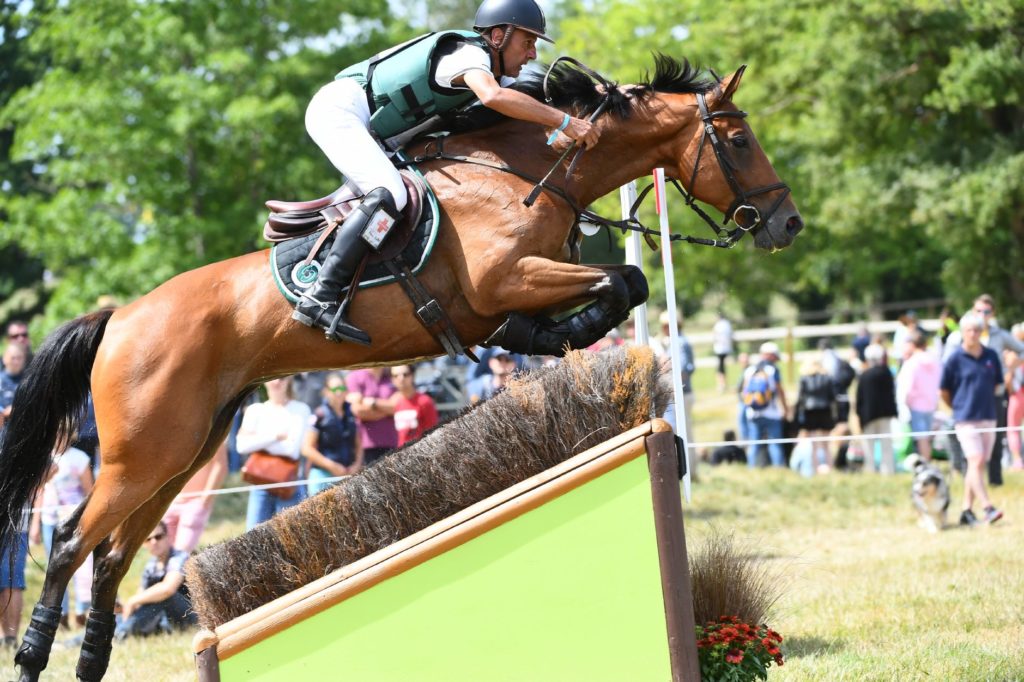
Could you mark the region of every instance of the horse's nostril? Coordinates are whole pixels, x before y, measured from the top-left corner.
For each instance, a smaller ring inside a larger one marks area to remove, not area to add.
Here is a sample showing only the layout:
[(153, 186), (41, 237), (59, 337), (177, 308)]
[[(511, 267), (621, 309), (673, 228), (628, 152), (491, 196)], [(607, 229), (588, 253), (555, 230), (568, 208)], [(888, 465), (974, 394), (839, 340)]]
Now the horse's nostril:
[(803, 228), (803, 221), (797, 214), (789, 218), (786, 223), (786, 227), (787, 233), (791, 236), (796, 236)]

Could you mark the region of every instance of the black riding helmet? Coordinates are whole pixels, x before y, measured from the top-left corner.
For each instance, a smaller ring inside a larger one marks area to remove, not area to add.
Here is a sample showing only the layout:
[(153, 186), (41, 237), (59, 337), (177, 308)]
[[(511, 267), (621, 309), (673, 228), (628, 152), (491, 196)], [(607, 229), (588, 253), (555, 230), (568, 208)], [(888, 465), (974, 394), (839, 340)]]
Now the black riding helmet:
[(493, 27), (509, 25), (527, 31), (536, 35), (541, 39), (554, 44), (554, 40), (546, 35), (546, 21), (544, 13), (535, 0), (483, 0), (477, 12), (473, 27), (478, 32), (482, 33)]
[(535, 35), (541, 39), (554, 44), (554, 40), (546, 35), (546, 21), (544, 13), (535, 0), (483, 0), (478, 9), (473, 26), (474, 30), (484, 35), (493, 27), (507, 27), (500, 45), (491, 45), (497, 52), (501, 74), (505, 75), (503, 53), (514, 30), (521, 29)]

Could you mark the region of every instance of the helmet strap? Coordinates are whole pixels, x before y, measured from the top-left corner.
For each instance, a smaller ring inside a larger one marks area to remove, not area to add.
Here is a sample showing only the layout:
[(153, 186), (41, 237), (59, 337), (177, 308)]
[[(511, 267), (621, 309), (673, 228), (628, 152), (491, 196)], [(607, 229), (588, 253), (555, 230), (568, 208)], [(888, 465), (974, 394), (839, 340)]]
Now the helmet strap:
[(503, 55), (512, 34), (516, 28), (516, 25), (508, 24), (503, 27), (503, 37), (500, 44), (495, 45), (492, 41), (489, 34), (490, 30), (488, 28), (488, 33), (485, 38), (491, 46), (497, 53), (499, 70), (499, 76), (505, 76), (506, 72)]

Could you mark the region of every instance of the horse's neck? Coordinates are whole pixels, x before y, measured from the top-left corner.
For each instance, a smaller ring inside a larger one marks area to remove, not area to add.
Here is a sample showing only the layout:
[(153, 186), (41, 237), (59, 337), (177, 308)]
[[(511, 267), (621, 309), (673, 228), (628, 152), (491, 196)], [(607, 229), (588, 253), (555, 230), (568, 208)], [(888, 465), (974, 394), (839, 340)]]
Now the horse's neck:
[[(610, 116), (602, 120), (599, 145), (584, 154), (572, 181), (573, 191), (583, 206), (629, 182), (649, 175), (655, 167), (664, 167), (669, 176), (674, 175), (687, 141), (695, 134), (697, 118), (693, 116), (683, 116), (666, 108), (636, 109), (629, 119)], [(690, 178), (681, 178), (688, 183)]]
[[(628, 120), (608, 115), (599, 121), (601, 136), (598, 146), (583, 154), (567, 190), (579, 204), (583, 206), (631, 181), (647, 175), (655, 168), (661, 166), (675, 168), (682, 145), (681, 141), (689, 139), (694, 133), (695, 117), (681, 118), (678, 112), (670, 112), (667, 107), (652, 106), (634, 111)], [(515, 170), (538, 178), (546, 175), (565, 147), (549, 147), (544, 144), (544, 137), (536, 124), (511, 120), (486, 129), (452, 137), (445, 146), (446, 151), (457, 154), (469, 154), (507, 165)], [(564, 186), (564, 171), (552, 174), (551, 186)], [(571, 156), (563, 163), (567, 167)]]

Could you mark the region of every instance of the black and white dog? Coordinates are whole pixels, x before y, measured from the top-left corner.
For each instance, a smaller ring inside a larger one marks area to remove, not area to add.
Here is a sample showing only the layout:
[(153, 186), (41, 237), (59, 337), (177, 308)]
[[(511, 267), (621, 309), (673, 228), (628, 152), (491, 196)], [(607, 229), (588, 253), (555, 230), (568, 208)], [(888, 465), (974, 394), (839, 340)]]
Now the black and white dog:
[(933, 534), (939, 531), (945, 526), (947, 512), (950, 502), (950, 495), (947, 482), (941, 471), (931, 463), (925, 461), (916, 454), (912, 454), (905, 459), (905, 466), (913, 472), (913, 478), (911, 496), (915, 508), (919, 516), (918, 524)]

